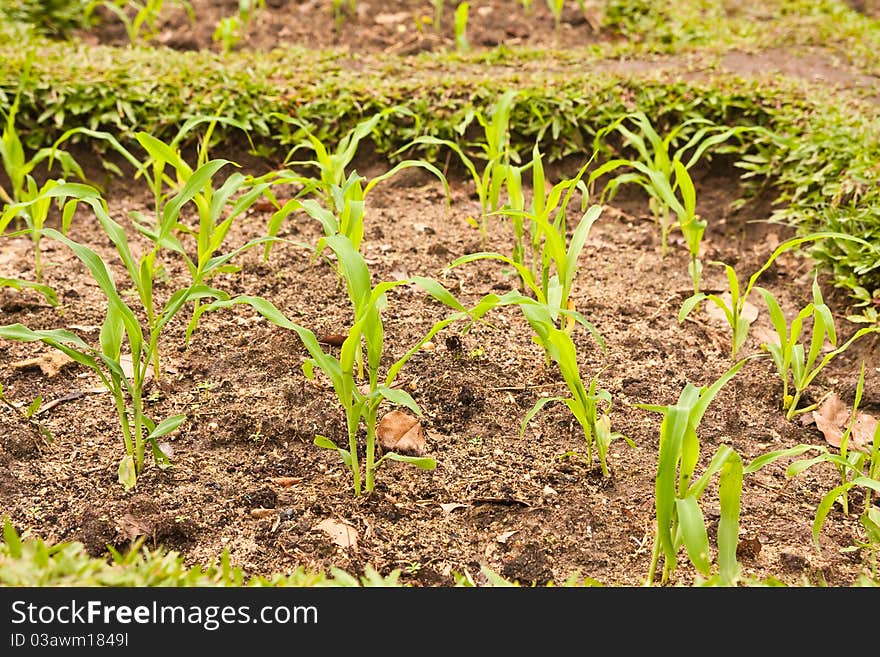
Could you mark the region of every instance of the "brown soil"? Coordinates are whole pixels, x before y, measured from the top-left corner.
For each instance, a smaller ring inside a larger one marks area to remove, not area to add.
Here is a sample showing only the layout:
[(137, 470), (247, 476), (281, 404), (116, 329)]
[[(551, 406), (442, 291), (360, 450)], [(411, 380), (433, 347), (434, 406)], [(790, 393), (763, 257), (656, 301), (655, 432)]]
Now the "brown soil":
[[(583, 435), (562, 404), (547, 405), (520, 437), (520, 422), (539, 396), (565, 394), (564, 384), (530, 338), (528, 326), (514, 308), (492, 313), (492, 326), (450, 326), (403, 368), (400, 381), (422, 407), (428, 452), (439, 464), (428, 472), (392, 462), (382, 465), (374, 492), (354, 498), (350, 477), (335, 454), (312, 445), (317, 433), (345, 443), (343, 415), (326, 380), (308, 381), (301, 370), (306, 353), (294, 334), (268, 323), (246, 307), (205, 315), (188, 348), (184, 346), (185, 317), (179, 316), (165, 332), (161, 381), (149, 384), (149, 413), (157, 418), (184, 412), (189, 418), (168, 440), (173, 467), (162, 471), (150, 463), (133, 491), (125, 492), (115, 479), (122, 443), (109, 395), (91, 392), (99, 383), (89, 371), (71, 364), (52, 375), (15, 365), (51, 350), (40, 345), (0, 342), (0, 377), (8, 399), (20, 404), (66, 399), (37, 416), (55, 437), (48, 447), (6, 407), (0, 407), (0, 496), (15, 525), (51, 541), (78, 540), (95, 556), (145, 534), (148, 545), (178, 550), (193, 564), (216, 560), (224, 549), (249, 573), (269, 575), (302, 566), (360, 571), (369, 563), (383, 573), (400, 568), (403, 580), (418, 586), (451, 586), (455, 573), (479, 577), (483, 565), (512, 580), (540, 585), (585, 576), (611, 586), (639, 586), (648, 572), (653, 537), (654, 485), (660, 416), (635, 404), (673, 404), (686, 383), (710, 384), (731, 366), (728, 329), (701, 311), (679, 325), (677, 311), (690, 290), (686, 249), (676, 233), (665, 259), (644, 197), (623, 193), (593, 227), (577, 276), (573, 300), (608, 341), (606, 353), (582, 330), (575, 333), (584, 378), (596, 376), (613, 397), (612, 426), (636, 443), (614, 442), (609, 453), (610, 478), (585, 462)], [(467, 220), (480, 212), (471, 183), (453, 177), (449, 209), (438, 181), (411, 170), (376, 187), (368, 198), (364, 251), (375, 282), (414, 275), (436, 276), (466, 304), (516, 285), (500, 266), (484, 261), (441, 273), (454, 257), (482, 249), (479, 233)], [(785, 476), (786, 460), (746, 476), (742, 498), (740, 559), (745, 575), (849, 587), (866, 568), (863, 552), (845, 552), (862, 533), (857, 516), (834, 508), (821, 535), (821, 552), (811, 546), (813, 514), (822, 495), (840, 482), (833, 467), (821, 464), (792, 479)], [(718, 395), (700, 424), (701, 466), (725, 443), (748, 461), (768, 451), (825, 440), (814, 424), (786, 420), (780, 410), (781, 384), (768, 359), (752, 360)], [(319, 335), (345, 332), (351, 320), (349, 301), (327, 261), (312, 261), (306, 247), (279, 243), (266, 263), (256, 249), (239, 256), (240, 272), (218, 275), (212, 284), (231, 293), (263, 296)], [(723, 260), (746, 277), (763, 263), (788, 229), (768, 223), (772, 194), (761, 194), (734, 210), (744, 191), (729, 160), (717, 156), (696, 171), (699, 212), (709, 220), (704, 260)], [(0, 292), (0, 324), (20, 322), (33, 328), (69, 328), (95, 343), (104, 312), (102, 297), (85, 269), (64, 246), (45, 240), (46, 281), (58, 290), (63, 308), (53, 310), (30, 292)], [(399, 357), (448, 311), (409, 285), (390, 292), (385, 321), (388, 359)], [(809, 391), (813, 400), (832, 390), (851, 403), (860, 362), (869, 363), (863, 409), (876, 415), (880, 406), (879, 341), (866, 338), (830, 365)], [(811, 261), (787, 253), (760, 280), (790, 313), (810, 301)], [(112, 215), (125, 224), (131, 210), (150, 211), (147, 190), (120, 180), (106, 190)], [(33, 251), (29, 240), (8, 240), (0, 257), (0, 276), (33, 277)], [(104, 255), (121, 282), (125, 271), (87, 213), (79, 212), (70, 235)], [(230, 249), (263, 234), (272, 210), (262, 206), (235, 223), (226, 243)], [(301, 11), (303, 20), (278, 22), (278, 13), (312, 6), (269, 1), (264, 34), (286, 39), (282, 29), (302, 30), (316, 11)], [(297, 214), (283, 226), (282, 237), (313, 245), (321, 235), (318, 222)], [(352, 527), (357, 544), (340, 548), (318, 525), (326, 520)], [(492, 220), (487, 248), (509, 253), (513, 239), (504, 221)], [(186, 278), (181, 262), (166, 259), (167, 280), (157, 292), (167, 298)], [(856, 328), (844, 320), (846, 296), (825, 285), (844, 338)], [(719, 508), (713, 483), (702, 501), (712, 539), (717, 525)], [(394, 42), (382, 24), (370, 23), (356, 42)], [(726, 290), (723, 270), (707, 266), (704, 288)], [(364, 155), (356, 165), (361, 175), (374, 176), (388, 165)], [(672, 583), (689, 584), (695, 577), (684, 556)], [(257, 174), (260, 164), (240, 153), (225, 153)], [(763, 309), (752, 328), (755, 336), (770, 326)], [(228, 10), (235, 2), (192, 3)], [(741, 355), (760, 352), (753, 336)], [(193, 38), (206, 48), (206, 36), (195, 30)]]
[[(393, 2), (380, 2), (373, 0), (342, 1), (337, 15), (330, 0), (267, 0), (262, 11), (257, 12), (237, 43), (235, 49), (265, 50), (293, 45), (360, 52), (378, 52), (404, 54), (455, 48), (454, 12), (458, 3), (445, 2), (440, 28), (433, 24), (434, 6), (426, 0), (397, 0)], [(545, 2), (534, 2), (528, 11), (513, 0), (485, 0), (471, 3), (467, 24), (466, 36), (471, 47), (520, 46), (567, 48), (587, 45), (598, 40), (615, 37), (600, 30), (601, 12), (588, 3), (584, 12), (574, 3), (566, 3), (558, 27)], [(155, 43), (183, 50), (211, 49), (217, 51), (223, 50), (221, 42), (214, 39), (215, 30), (222, 20), (238, 13), (239, 0), (192, 0), (191, 5), (197, 20), (193, 23), (182, 8), (171, 2), (159, 23)], [(122, 22), (105, 13), (105, 19), (99, 29), (82, 36), (88, 40), (107, 44), (124, 45), (129, 41)]]

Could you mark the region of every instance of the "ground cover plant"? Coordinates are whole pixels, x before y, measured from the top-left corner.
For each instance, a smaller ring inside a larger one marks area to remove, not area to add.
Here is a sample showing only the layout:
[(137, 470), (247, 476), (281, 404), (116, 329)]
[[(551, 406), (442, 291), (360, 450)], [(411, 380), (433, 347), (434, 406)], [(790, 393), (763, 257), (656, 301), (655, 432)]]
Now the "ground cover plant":
[[(0, 580), (3, 584), (545, 586), (868, 586), (877, 584), (880, 248), (878, 244), (877, 13), (842, 2), (680, 3), (676, 13), (637, 0), (573, 3), (254, 3), (115, 3), (139, 28), (79, 4), (11, 2), (0, 31), (0, 103), (5, 120), (0, 187), (0, 492), (4, 519)], [(406, 420), (389, 434), (385, 416)]]

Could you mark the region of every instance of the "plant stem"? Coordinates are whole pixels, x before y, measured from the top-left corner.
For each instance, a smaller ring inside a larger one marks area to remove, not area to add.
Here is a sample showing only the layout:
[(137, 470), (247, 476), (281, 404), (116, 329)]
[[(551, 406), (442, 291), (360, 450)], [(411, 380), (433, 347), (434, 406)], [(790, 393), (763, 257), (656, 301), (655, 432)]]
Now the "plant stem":
[(653, 549), (652, 552), (652, 556), (646, 581), (646, 586), (651, 586), (653, 583), (660, 555), (660, 543), (658, 537), (655, 536)]
[(366, 444), (365, 489), (368, 493), (373, 490), (374, 486), (375, 456), (375, 434), (378, 408), (378, 404), (370, 404), (365, 416), (366, 428)]
[(356, 498), (361, 495), (361, 479), (359, 462), (357, 452), (357, 431), (360, 419), (360, 414), (353, 405), (346, 409), (347, 430), (349, 437), (349, 447), (354, 490)]
[(121, 425), (126, 454), (132, 457), (135, 455), (134, 445), (132, 439), (131, 428), (129, 420), (122, 390), (121, 382), (114, 379), (113, 383), (113, 387), (111, 391), (113, 395)]

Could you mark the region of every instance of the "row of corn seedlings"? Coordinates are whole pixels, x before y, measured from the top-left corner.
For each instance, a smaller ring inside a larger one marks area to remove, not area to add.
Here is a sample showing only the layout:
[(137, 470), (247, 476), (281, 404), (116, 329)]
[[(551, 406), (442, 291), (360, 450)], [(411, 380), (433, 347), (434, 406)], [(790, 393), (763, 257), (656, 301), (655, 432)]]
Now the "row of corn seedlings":
[[(483, 173), (459, 145), (426, 137), (415, 143), (449, 147), (461, 157), (479, 191), (484, 223), (495, 214), (510, 217), (517, 241), (513, 255), (487, 252), (465, 255), (450, 263), (450, 268), (486, 258), (514, 266), (524, 290), (485, 297), (468, 309), (436, 280), (420, 277), (375, 284), (359, 248), (363, 236), (364, 198), (371, 187), (409, 165), (427, 168), (449, 186), (441, 171), (424, 160), (406, 160), (383, 175), (368, 181), (348, 170), (359, 143), (376, 126), (376, 116), (358, 126), (331, 152), (306, 125), (296, 124), (303, 137), (294, 149), (311, 148), (316, 159), (288, 162), (318, 170), (317, 178), (288, 169), (255, 179), (236, 172), (217, 182), (220, 172), (235, 163), (207, 157), (207, 144), (218, 117), (199, 117), (186, 124), (170, 144), (140, 132), (136, 139), (146, 154), (138, 158), (107, 133), (79, 130), (74, 132), (106, 141), (132, 164), (154, 193), (155, 217), (132, 216), (134, 227), (154, 245), (136, 260), (123, 227), (111, 218), (105, 199), (91, 186), (54, 179), (38, 190), (31, 173), (39, 162), (59, 156), (57, 147), (26, 160), (14, 128), (14, 112), (7, 116), (2, 159), (12, 185), (0, 223), (4, 230), (16, 221), (25, 226), (9, 235), (30, 234), (38, 251), (41, 236), (66, 245), (83, 262), (108, 300), (98, 348), (65, 330), (33, 330), (20, 324), (0, 327), (0, 338), (28, 342), (39, 341), (59, 349), (97, 373), (115, 400), (126, 453), (119, 464), (119, 481), (129, 489), (143, 470), (147, 445), (158, 467), (170, 465), (156, 441), (186, 421), (181, 414), (155, 421), (146, 414), (142, 393), (149, 372), (159, 377), (163, 329), (185, 306), (192, 306), (186, 334), (192, 336), (203, 313), (245, 303), (277, 325), (297, 332), (311, 356), (303, 368), (307, 377), (320, 368), (330, 379), (346, 419), (348, 448), (324, 436), (316, 436), (316, 445), (336, 450), (351, 473), (355, 495), (373, 488), (376, 469), (388, 458), (431, 469), (433, 459), (388, 453), (376, 460), (375, 428), (380, 405), (384, 400), (422, 413), (410, 395), (392, 385), (402, 368), (423, 343), (454, 322), (476, 322), (497, 307), (517, 304), (549, 361), (559, 367), (570, 395), (540, 400), (526, 415), (522, 427), (548, 402), (561, 401), (583, 428), (589, 461), (596, 447), (603, 475), (610, 476), (607, 458), (611, 441), (624, 437), (610, 426), (611, 397), (594, 376), (587, 385), (582, 378), (572, 332), (577, 325), (585, 326), (601, 344), (601, 335), (569, 301), (579, 257), (603, 206), (588, 204), (589, 191), (583, 180), (593, 157), (576, 174), (546, 190), (541, 152), (535, 147), (530, 163), (520, 166), (507, 145), (507, 120), (513, 96), (506, 95), (489, 118), (480, 119), (486, 135)], [(663, 414), (657, 477), (657, 532), (649, 582), (662, 555), (664, 562), (663, 582), (672, 572), (682, 545), (699, 573), (709, 575), (707, 535), (698, 502), (712, 474), (721, 473), (723, 532), (719, 527), (718, 554), (721, 581), (732, 582), (736, 578), (735, 550), (742, 476), (749, 471), (729, 448), (721, 449), (700, 480), (690, 481), (700, 452), (695, 430), (713, 395), (746, 363), (742, 360), (712, 386), (701, 388), (688, 384), (676, 405), (644, 407)], [(268, 300), (246, 295), (233, 298), (208, 284), (212, 274), (228, 270), (235, 255), (259, 245), (271, 247), (283, 219), (300, 210), (322, 223), (325, 234), (314, 250), (331, 249), (352, 304), (353, 324), (337, 356), (325, 351), (310, 330), (290, 320)], [(778, 304), (769, 292), (754, 286), (760, 274), (785, 250), (828, 235), (820, 234), (781, 244), (741, 295), (735, 271), (727, 267), (733, 306), (724, 306), (734, 333), (733, 357), (745, 341), (741, 302), (756, 288), (766, 299), (781, 345), (766, 347), (787, 387), (790, 376), (795, 394), (784, 393), (783, 408), (793, 418), (801, 393), (828, 361), (875, 328), (865, 328), (816, 364), (824, 339), (837, 340), (832, 320), (816, 283), (813, 301), (788, 328)], [(381, 314), (395, 286), (412, 283), (452, 310), (379, 378), (385, 351)], [(695, 218), (695, 193), (684, 163), (677, 153), (670, 166), (644, 167), (628, 162), (637, 173), (613, 179), (602, 195), (627, 181), (652, 186), (659, 200), (678, 214), (682, 233)], [(79, 205), (88, 206), (115, 247), (140, 306), (126, 304), (107, 264), (95, 251), (65, 235)], [(300, 197), (277, 210), (264, 236), (224, 253), (224, 243), (233, 221), (263, 196), (276, 203), (273, 186), (292, 183), (300, 188)], [(183, 258), (190, 277), (160, 308), (152, 288), (165, 258)], [(835, 460), (844, 472), (861, 473), (844, 481), (821, 511), (855, 484), (876, 487), (876, 438), (873, 458)], [(201, 123), (207, 125), (195, 168), (186, 163), (179, 149), (182, 138)], [(576, 189), (582, 193), (582, 216), (569, 239), (565, 212)], [(704, 299), (723, 304), (720, 298), (699, 293), (699, 278), (694, 278), (696, 294), (684, 304), (681, 319)], [(61, 231), (44, 226), (53, 201), (62, 207)], [(537, 182), (529, 207), (525, 203), (521, 174), (527, 170)], [(809, 352), (798, 342), (805, 318), (813, 318), (813, 335)], [(362, 423), (366, 429), (366, 464), (359, 464), (357, 436)], [(135, 373), (126, 377), (121, 364), (123, 348), (131, 355)], [(189, 223), (181, 212), (188, 205), (196, 206), (198, 221)], [(61, 161), (68, 172), (82, 173), (70, 157)], [(625, 164), (614, 161), (595, 170), (608, 172)], [(650, 133), (643, 117), (634, 116), (637, 125)], [(660, 219), (664, 245), (669, 226)], [(866, 510), (865, 528), (876, 521)]]

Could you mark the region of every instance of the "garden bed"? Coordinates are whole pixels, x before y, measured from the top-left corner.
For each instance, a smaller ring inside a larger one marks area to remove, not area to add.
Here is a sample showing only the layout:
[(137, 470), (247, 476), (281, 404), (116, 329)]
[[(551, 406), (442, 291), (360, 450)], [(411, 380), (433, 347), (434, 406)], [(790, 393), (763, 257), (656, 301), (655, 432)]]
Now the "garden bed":
[[(41, 396), (43, 410), (34, 418), (54, 436), (48, 445), (20, 414), (0, 405), (0, 494), (5, 512), (17, 528), (52, 542), (79, 541), (96, 558), (143, 539), (148, 547), (179, 551), (191, 565), (216, 561), (224, 551), (247, 573), (269, 577), (301, 567), (362, 573), (368, 565), (416, 586), (451, 586), (465, 578), (484, 584), (483, 566), (511, 581), (540, 585), (590, 581), (612, 586), (640, 586), (651, 569), (660, 415), (639, 405), (673, 405), (686, 384), (710, 385), (732, 367), (730, 326), (701, 306), (682, 322), (678, 311), (693, 291), (687, 246), (675, 231), (666, 256), (645, 195), (625, 185), (592, 226), (571, 292), (574, 305), (596, 328), (608, 346), (606, 350), (580, 325), (573, 333), (582, 376), (611, 393), (610, 426), (627, 437), (612, 442), (605, 477), (593, 449), (591, 463), (581, 427), (562, 403), (548, 404), (522, 429), (527, 413), (541, 397), (567, 394), (564, 380), (547, 360), (518, 307), (499, 308), (465, 332), (465, 322), (453, 323), (426, 343), (401, 370), (398, 383), (422, 408), (426, 453), (438, 463), (433, 471), (387, 460), (378, 471), (375, 490), (357, 496), (339, 454), (313, 445), (316, 434), (346, 445), (345, 419), (330, 381), (302, 373), (309, 354), (295, 333), (279, 327), (244, 305), (205, 314), (187, 346), (185, 313), (171, 321), (163, 335), (161, 368), (144, 389), (148, 413), (157, 419), (183, 413), (187, 421), (162, 440), (172, 466), (161, 470), (150, 460), (131, 491), (116, 481), (123, 444), (112, 398), (88, 368), (45, 360), (53, 350), (38, 343), (0, 342), (0, 379), (7, 399), (24, 406)], [(481, 209), (472, 180), (448, 151), (434, 162), (450, 180), (449, 199), (436, 176), (410, 168), (376, 186), (367, 196), (363, 253), (374, 283), (433, 276), (467, 306), (517, 287), (518, 279), (500, 263), (486, 259), (447, 270), (454, 258), (484, 250), (510, 253), (514, 242), (509, 219), (489, 217), (485, 244), (478, 227)], [(786, 458), (744, 476), (737, 556), (745, 577), (791, 584), (855, 585), (868, 571), (868, 551), (849, 551), (863, 533), (858, 516), (834, 505), (814, 547), (812, 523), (821, 498), (841, 481), (835, 466), (823, 462), (789, 478)], [(328, 352), (352, 324), (351, 301), (331, 262), (311, 255), (323, 232), (320, 223), (300, 212), (286, 219), (267, 260), (258, 246), (232, 260), (241, 269), (214, 276), (210, 284), (233, 295), (261, 296), (319, 337)], [(699, 425), (701, 473), (720, 446), (730, 447), (748, 464), (767, 452), (808, 444), (832, 449), (810, 412), (788, 421), (782, 408), (782, 383), (761, 345), (773, 331), (766, 307), (757, 293), (750, 299), (758, 313), (738, 358), (758, 353), (718, 393)], [(704, 291), (721, 294), (729, 287), (721, 261), (734, 267), (744, 283), (797, 228), (769, 221), (779, 206), (771, 186), (746, 186), (733, 153), (704, 158), (693, 170), (698, 213), (709, 221), (703, 243)], [(327, 45), (349, 52), (408, 54), (452, 47), (434, 34), (409, 29), (410, 14), (428, 3), (401, 3), (408, 20), (377, 19), (382, 12), (363, 1), (351, 32), (289, 18), (291, 11), (329, 18), (301, 3), (269, 3), (245, 45), (267, 48), (332, 33)], [(55, 289), (61, 305), (54, 308), (35, 292), (0, 288), (0, 324), (21, 323), (33, 329), (67, 328), (96, 345), (108, 302), (83, 264), (68, 247), (46, 238), (42, 243), (45, 283)], [(612, 41), (593, 18), (567, 12), (563, 27), (555, 30), (546, 6), (536, 3), (534, 20), (506, 13), (512, 27), (491, 19), (506, 11), (496, 2), (473, 23), (472, 40), (483, 46), (533, 46), (552, 38), (561, 48)], [(861, 364), (867, 364), (860, 408), (876, 416), (880, 407), (880, 340), (869, 334), (828, 364), (807, 391), (804, 406), (833, 392), (852, 405)], [(391, 289), (383, 316), (389, 360), (400, 357), (451, 310), (410, 284)], [(135, 255), (152, 246), (129, 222), (132, 210), (151, 215), (153, 199), (142, 179), (107, 175), (93, 149), (80, 145), (74, 150), (92, 180), (102, 183), (112, 218), (127, 228)], [(774, 50), (769, 62), (793, 78), (851, 99), (871, 95), (870, 76), (811, 53)], [(805, 250), (784, 252), (759, 279), (790, 317), (810, 302), (816, 264)], [(128, 275), (91, 212), (80, 206), (67, 234), (111, 263), (117, 282)], [(224, 247), (228, 251), (264, 236), (275, 206), (261, 201), (233, 223)], [(32, 241), (24, 236), (3, 239), (0, 276), (35, 279)], [(278, 160), (257, 156), (242, 139), (227, 139), (210, 152), (240, 164), (242, 173), (260, 175), (272, 170)], [(853, 302), (824, 269), (818, 279), (835, 316), (842, 343), (862, 326), (847, 321)], [(158, 42), (184, 49), (216, 49), (206, 29), (168, 19)], [(393, 165), (368, 142), (350, 167), (370, 180)], [(163, 300), (186, 283), (187, 271), (180, 260), (167, 259), (155, 295)], [(721, 513), (714, 479), (701, 502), (711, 544), (715, 542)], [(567, 145), (564, 156), (547, 169), (556, 179), (574, 174), (590, 154)], [(699, 578), (684, 556), (670, 583), (690, 586)], [(753, 57), (739, 52), (724, 59), (733, 72), (747, 77)], [(125, 33), (82, 33), (86, 43), (117, 45)], [(198, 15), (219, 16), (235, 3), (193, 3)], [(569, 234), (579, 220), (578, 199), (568, 209)], [(864, 494), (853, 488), (849, 504), (859, 510)], [(656, 70), (670, 64), (646, 58), (644, 66)], [(294, 191), (279, 187), (281, 203)]]

